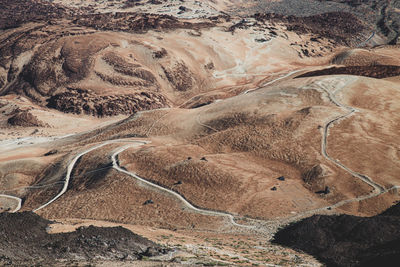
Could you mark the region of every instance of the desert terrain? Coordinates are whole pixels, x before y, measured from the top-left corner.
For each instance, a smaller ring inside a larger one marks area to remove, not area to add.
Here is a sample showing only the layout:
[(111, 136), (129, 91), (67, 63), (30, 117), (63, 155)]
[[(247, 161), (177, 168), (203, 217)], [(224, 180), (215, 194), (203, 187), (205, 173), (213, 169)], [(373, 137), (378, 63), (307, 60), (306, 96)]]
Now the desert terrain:
[[(45, 266), (194, 266), (364, 266), (365, 257), (379, 263), (386, 245), (394, 262), (399, 252), (396, 207), (388, 209), (400, 201), (400, 48), (399, 43), (400, 1), (320, 1), (314, 0), (248, 1), (136, 0), (90, 1), (0, 0), (0, 229), (6, 237), (0, 245), (0, 263), (15, 266), (38, 264)], [(339, 237), (353, 230), (362, 229), (344, 241)], [(313, 235), (300, 235), (303, 230), (319, 229)], [(342, 248), (350, 251), (336, 258)], [(383, 231), (372, 231), (381, 223)], [(18, 222), (21, 226), (14, 229), (12, 225)], [(360, 245), (360, 237), (367, 245)]]

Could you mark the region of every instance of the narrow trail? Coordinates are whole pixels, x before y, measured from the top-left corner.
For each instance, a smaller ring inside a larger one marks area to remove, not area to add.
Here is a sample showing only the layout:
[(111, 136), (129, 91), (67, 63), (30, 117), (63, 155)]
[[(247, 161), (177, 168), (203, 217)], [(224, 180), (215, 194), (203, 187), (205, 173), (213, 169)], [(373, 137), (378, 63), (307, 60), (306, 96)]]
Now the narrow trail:
[(248, 72), (248, 68), (252, 68), (252, 65), (248, 63), (253, 61), (255, 56), (259, 57), (259, 51), (264, 51), (265, 47), (270, 41), (267, 43), (261, 44), (254, 41), (246, 40), (245, 38), (245, 43), (253, 47), (249, 50), (245, 50), (245, 54), (244, 58), (235, 60), (235, 66), (231, 67), (231, 68), (218, 71), (215, 70), (211, 75), (216, 79), (220, 79), (230, 77), (248, 77), (265, 76), (266, 74), (265, 72), (261, 73), (252, 73)]
[[(303, 70), (295, 70), (279, 77), (268, 82), (262, 84), (254, 88), (246, 90), (239, 95), (242, 95), (247, 94), (265, 87), (271, 85), (280, 80), (282, 80), (289, 77), (294, 74), (299, 72)], [(196, 120), (198, 124), (211, 130), (215, 132), (217, 132), (219, 131), (214, 128), (201, 122), (200, 117), (201, 113), (198, 113), (196, 117)], [(207, 109), (205, 112), (206, 112), (209, 110)], [(218, 100), (214, 101), (217, 102), (217, 101)]]
[[(225, 217), (229, 219), (232, 225), (239, 227), (246, 228), (254, 228), (254, 226), (246, 225), (239, 224), (235, 222), (235, 217), (229, 213), (223, 212), (213, 211), (205, 209), (198, 208), (193, 205), (189, 202), (183, 197), (179, 194), (172, 190), (163, 187), (153, 183), (143, 178), (120, 167), (117, 159), (118, 155), (127, 149), (133, 147), (135, 147), (151, 143), (150, 141), (116, 139), (118, 140), (111, 140), (94, 146), (80, 153), (72, 159), (67, 168), (67, 172), (62, 190), (54, 197), (50, 200), (44, 204), (37, 208), (32, 211), (36, 212), (46, 207), (55, 201), (63, 195), (67, 191), (71, 177), (71, 174), (74, 167), (79, 158), (90, 152), (109, 144), (118, 143), (132, 143), (119, 148), (111, 157), (112, 163), (112, 167), (117, 170), (153, 187), (161, 191), (171, 194), (180, 200), (184, 205), (184, 206), (197, 213), (205, 215), (214, 216)], [(4, 195), (10, 198), (18, 199), (20, 198)], [(19, 207), (14, 212), (18, 211), (21, 207), (21, 203), (19, 203)]]
[(280, 80), (282, 80), (289, 77), (294, 74), (299, 72), (303, 70), (301, 69), (299, 70), (295, 70), (288, 73), (275, 79), (261, 85), (255, 88), (246, 90), (241, 94), (247, 94), (254, 91), (258, 90), (267, 86), (271, 85)]
[(374, 188), (375, 193), (381, 193), (385, 191), (385, 188), (377, 183), (375, 183), (372, 179), (365, 175), (356, 172), (352, 170), (337, 160), (330, 157), (327, 151), (327, 140), (329, 133), (329, 129), (334, 123), (338, 121), (346, 118), (350, 116), (358, 110), (352, 107), (346, 106), (337, 101), (335, 97), (335, 94), (342, 89), (348, 85), (346, 84), (334, 90), (336, 91), (331, 92), (321, 83), (317, 84), (326, 92), (329, 98), (335, 105), (348, 111), (346, 114), (337, 117), (325, 124), (321, 151), (324, 157), (336, 165), (349, 173), (353, 176), (356, 177), (369, 185)]
[[(196, 121), (199, 125), (215, 132), (217, 132), (219, 131), (214, 128), (208, 125), (201, 122), (200, 117), (201, 113), (199, 112), (196, 117)], [(207, 109), (206, 111), (208, 111)]]
[(355, 46), (358, 47), (362, 47), (366, 46), (367, 43), (375, 36), (376, 32), (374, 30), (368, 38), (357, 45)]
[(337, 160), (333, 158), (328, 154), (327, 150), (329, 130), (334, 124), (334, 123), (347, 118), (359, 110), (352, 107), (344, 105), (335, 98), (335, 94), (350, 84), (353, 81), (349, 81), (341, 86), (335, 86), (336, 89), (332, 92), (329, 89), (321, 80), (315, 84), (321, 89), (325, 92), (332, 103), (341, 108), (345, 109), (347, 113), (338, 116), (330, 120), (324, 125), (323, 130), (323, 135), (321, 143), (321, 153), (326, 159), (350, 174), (351, 175), (359, 179), (373, 188), (373, 191), (370, 193), (362, 196), (344, 200), (338, 202), (332, 205), (327, 206), (307, 211), (285, 219), (289, 221), (293, 221), (305, 216), (315, 214), (322, 211), (331, 210), (353, 202), (357, 202), (373, 198), (379, 196), (392, 190), (400, 188), (400, 186), (394, 186), (390, 188), (386, 189), (381, 185), (375, 182), (369, 177), (363, 174), (354, 171)]
[[(333, 210), (342, 206), (353, 202), (357, 202), (373, 198), (390, 191), (394, 189), (399, 189), (400, 186), (394, 186), (387, 189), (375, 182), (368, 176), (354, 171), (329, 155), (327, 149), (329, 130), (334, 124), (334, 123), (347, 118), (357, 111), (355, 108), (343, 105), (335, 98), (335, 94), (347, 86), (351, 81), (339, 86), (335, 86), (336, 88), (332, 93), (323, 82), (317, 82), (318, 87), (325, 92), (332, 103), (341, 108), (347, 110), (347, 113), (336, 117), (328, 121), (324, 126), (323, 135), (321, 143), (321, 154), (329, 161), (370, 186), (374, 189), (371, 193), (359, 197), (343, 200), (331, 205), (315, 209), (302, 212), (293, 216), (288, 217), (281, 220), (272, 220), (277, 223), (282, 222), (291, 222), (303, 217), (312, 215), (321, 212), (325, 212), (329, 210)], [(296, 70), (254, 89), (247, 90), (242, 94), (246, 94), (272, 84), (277, 81), (289, 77), (300, 70)], [(199, 116), (197, 116), (197, 122), (202, 126), (210, 129), (216, 132), (219, 132), (217, 130), (201, 122)]]
[(22, 205), (22, 199), (18, 197), (12, 196), (10, 195), (0, 194), (0, 199), (1, 197), (11, 199), (17, 202), (17, 204), (16, 208), (12, 211), (9, 212), (13, 213), (17, 212), (21, 209)]
[(44, 208), (52, 203), (60, 197), (67, 191), (71, 177), (71, 174), (77, 160), (84, 155), (94, 150), (102, 147), (106, 145), (118, 142), (118, 140), (110, 140), (112, 141), (107, 141), (101, 144), (92, 147), (80, 153), (76, 156), (73, 159), (68, 165), (67, 169), (67, 173), (65, 177), (64, 185), (62, 189), (56, 196), (46, 203), (39, 207), (33, 210), (33, 212), (36, 212)]

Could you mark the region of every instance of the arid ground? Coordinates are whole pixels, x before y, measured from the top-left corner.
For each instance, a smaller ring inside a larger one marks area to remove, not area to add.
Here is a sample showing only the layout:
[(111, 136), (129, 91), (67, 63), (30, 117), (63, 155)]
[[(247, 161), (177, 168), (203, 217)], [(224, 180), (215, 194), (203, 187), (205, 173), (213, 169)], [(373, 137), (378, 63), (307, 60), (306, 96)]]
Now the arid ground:
[[(0, 264), (41, 265), (150, 266), (316, 266), (327, 265), (356, 266), (363, 263), (362, 252), (331, 261), (344, 245), (336, 240), (329, 240), (337, 249), (327, 256), (301, 244), (287, 242), (288, 238), (311, 238), (325, 240), (320, 236), (298, 236), (296, 229), (322, 228), (318, 233), (329, 234), (325, 228), (343, 217), (344, 224), (361, 225), (381, 220), (388, 224), (385, 234), (390, 234), (392, 216), (376, 216), (400, 201), (400, 49), (398, 37), (400, 1), (326, 1), (316, 0), (246, 1), (138, 0), (90, 1), (0, 0), (0, 214), (0, 226), (8, 238), (0, 245)], [(276, 232), (289, 224), (293, 227), (281, 234), (283, 242), (271, 242)], [(14, 220), (28, 226), (22, 230), (11, 225)], [(326, 218), (321, 227), (315, 218)], [(114, 235), (119, 236), (114, 243), (108, 239)], [(380, 240), (381, 236), (373, 236), (370, 240)], [(304, 218), (300, 226), (292, 225)], [(374, 260), (373, 250), (367, 256)]]

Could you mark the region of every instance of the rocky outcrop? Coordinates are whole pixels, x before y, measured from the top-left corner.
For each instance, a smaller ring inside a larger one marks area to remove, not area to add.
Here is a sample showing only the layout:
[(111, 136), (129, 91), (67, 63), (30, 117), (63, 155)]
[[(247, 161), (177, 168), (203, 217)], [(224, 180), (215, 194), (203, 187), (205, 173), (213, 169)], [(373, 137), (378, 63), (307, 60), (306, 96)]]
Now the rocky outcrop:
[(324, 169), (320, 166), (322, 165), (315, 165), (310, 169), (302, 174), (302, 178), (305, 183), (311, 185), (313, 185), (321, 183), (321, 176), (323, 175), (324, 171)]
[[(193, 73), (185, 63), (173, 58), (166, 60), (169, 55), (166, 49), (147, 45), (132, 38), (122, 45), (115, 37), (103, 32), (110, 30), (143, 33), (149, 30), (199, 29), (205, 27), (211, 27), (216, 24), (207, 20), (200, 22), (191, 22), (170, 16), (153, 14), (125, 13), (94, 14), (84, 8), (80, 9), (69, 8), (41, 0), (24, 0), (17, 3), (9, 0), (0, 0), (2, 11), (0, 15), (0, 30), (5, 29), (0, 38), (0, 95), (16, 94), (25, 96), (38, 105), (52, 107), (62, 111), (80, 114), (91, 114), (97, 116), (107, 116), (121, 114), (130, 114), (143, 110), (167, 106), (164, 87), (172, 87), (179, 91), (191, 90), (196, 79), (192, 77)], [(143, 48), (147, 50), (151, 59), (135, 54), (136, 50), (141, 52)], [(165, 67), (165, 73), (152, 63), (153, 58)], [(72, 87), (87, 90), (88, 94), (68, 89)], [(124, 53), (128, 46), (134, 48), (128, 53)]]
[(150, 71), (143, 69), (143, 66), (139, 64), (133, 64), (128, 62), (120, 56), (117, 54), (112, 52), (108, 52), (101, 58), (104, 60), (110, 65), (112, 66), (115, 71), (121, 74), (132, 77), (137, 78), (150, 85), (152, 85), (156, 83), (156, 79), (155, 77)]
[(168, 251), (151, 241), (133, 233), (125, 228), (119, 227), (109, 227), (107, 228), (91, 226), (78, 228), (75, 232), (52, 234), (48, 234), (46, 229), (51, 222), (31, 212), (23, 212), (21, 213), (4, 213), (0, 214), (0, 233), (2, 237), (0, 240), (0, 248), (1, 252), (0, 265), (25, 266), (38, 265), (53, 266), (57, 265), (56, 261), (63, 260), (72, 261), (77, 259), (90, 260), (100, 256), (102, 260), (135, 260), (143, 258), (145, 256), (153, 256), (160, 255)]
[(215, 24), (211, 22), (193, 22), (182, 21), (172, 16), (167, 15), (149, 14), (144, 14), (125, 12), (121, 13), (86, 14), (79, 16), (73, 21), (77, 25), (89, 27), (99, 30), (104, 30), (121, 31), (139, 33), (145, 33), (150, 30), (158, 30), (165, 31), (177, 29), (194, 29), (209, 28), (215, 26)]
[[(89, 114), (97, 116), (108, 116), (122, 114), (131, 114), (138, 111), (167, 106), (165, 97), (160, 93), (153, 93), (160, 90), (160, 86), (155, 75), (147, 68), (132, 58), (126, 59), (122, 56), (112, 51), (101, 53), (106, 48), (111, 46), (110, 40), (102, 36), (92, 35), (85, 32), (80, 36), (61, 37), (61, 28), (57, 26), (51, 38), (46, 34), (49, 29), (43, 26), (33, 29), (29, 28), (17, 32), (7, 39), (9, 42), (0, 43), (0, 71), (2, 66), (8, 71), (6, 80), (0, 76), (0, 84), (4, 90), (0, 87), (1, 95), (12, 94), (19, 94), (24, 95), (40, 105), (55, 108), (61, 111), (79, 114)], [(94, 74), (104, 82), (98, 86), (104, 87), (108, 86), (113, 95), (104, 96), (101, 91), (93, 92), (69, 89), (69, 85), (81, 82)], [(25, 56), (26, 64), (14, 67), (13, 62), (26, 52), (29, 56)], [(112, 71), (96, 70), (95, 63), (100, 60)], [(38, 46), (42, 43), (47, 43), (37, 52), (32, 51), (35, 42)], [(31, 41), (40, 31), (44, 36)], [(29, 50), (34, 52), (29, 55)], [(12, 119), (9, 123), (15, 123)], [(129, 91), (133, 91), (132, 95)]]
[(0, 5), (1, 9), (0, 16), (0, 29), (5, 29), (14, 28), (19, 26), (25, 23), (30, 22), (49, 21), (55, 18), (60, 18), (67, 17), (74, 12), (72, 10), (60, 5), (54, 4), (49, 1), (35, 0), (21, 0), (17, 1), (11, 0), (0, 0)]
[(180, 91), (187, 91), (192, 89), (193, 85), (193, 76), (194, 76), (186, 65), (182, 62), (177, 62), (174, 66), (170, 67), (163, 67), (164, 72), (168, 80), (174, 88), (175, 90)]
[(368, 218), (345, 215), (335, 216), (328, 216), (316, 215), (293, 224), (279, 231), (274, 238), (274, 242), (279, 244), (303, 251), (314, 256), (328, 266), (398, 266), (400, 259), (400, 221), (399, 212), (400, 204), (398, 204), (386, 212), (380, 215)]
[(292, 31), (301, 34), (312, 34), (329, 39), (329, 40), (338, 44), (351, 45), (355, 45), (362, 36), (370, 34), (372, 28), (368, 26), (355, 15), (351, 13), (343, 12), (330, 12), (306, 17), (298, 16), (287, 16), (273, 13), (255, 14), (254, 17), (258, 22), (266, 22), (266, 21), (283, 23), (287, 28), (288, 31)]
[(7, 121), (9, 125), (13, 126), (32, 127), (44, 127), (49, 126), (41, 121), (34, 115), (28, 111), (17, 111), (16, 114), (11, 117)]
[(47, 106), (67, 113), (84, 114), (98, 116), (111, 116), (121, 114), (127, 114), (127, 115), (135, 113), (139, 111), (167, 107), (168, 105), (166, 98), (160, 94), (152, 92), (140, 92), (123, 95), (114, 95), (100, 96), (92, 93), (86, 90), (74, 89), (69, 89), (68, 91), (52, 96), (48, 101)]
[(319, 70), (308, 72), (298, 76), (296, 78), (308, 77), (328, 75), (339, 75), (341, 74), (362, 76), (381, 79), (389, 77), (400, 76), (400, 66), (382, 65), (377, 65), (373, 66), (353, 66), (339, 67), (335, 67)]

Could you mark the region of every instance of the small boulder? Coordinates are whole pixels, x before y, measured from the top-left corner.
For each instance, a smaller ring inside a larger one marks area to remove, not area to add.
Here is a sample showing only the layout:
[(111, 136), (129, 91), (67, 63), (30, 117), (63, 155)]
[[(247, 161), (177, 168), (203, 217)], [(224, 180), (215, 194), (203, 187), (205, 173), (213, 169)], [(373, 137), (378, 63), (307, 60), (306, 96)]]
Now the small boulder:
[(57, 151), (59, 150), (54, 149), (52, 150), (51, 150), (45, 153), (44, 156), (48, 156), (53, 155), (59, 152)]
[(146, 200), (143, 204), (144, 205), (153, 204), (154, 202), (150, 199)]
[(330, 188), (327, 186), (326, 185), (324, 192), (324, 194), (329, 194), (330, 192)]

